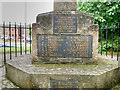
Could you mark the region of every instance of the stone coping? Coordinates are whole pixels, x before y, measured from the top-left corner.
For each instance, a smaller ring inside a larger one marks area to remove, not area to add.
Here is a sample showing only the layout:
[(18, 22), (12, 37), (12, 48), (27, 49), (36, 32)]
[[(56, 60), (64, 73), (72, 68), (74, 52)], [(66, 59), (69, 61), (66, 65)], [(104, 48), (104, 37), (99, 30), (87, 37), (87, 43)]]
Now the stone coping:
[(110, 71), (116, 68), (118, 68), (118, 61), (114, 60), (115, 59), (110, 59), (107, 57), (99, 56), (98, 65), (87, 65), (71, 64), (35, 64), (37, 65), (33, 64), (32, 63), (32, 56), (30, 55), (22, 55), (24, 56), (20, 56), (12, 60), (7, 62), (7, 64), (8, 64), (16, 68), (18, 68), (18, 69), (30, 74), (56, 74), (57, 76), (57, 74), (61, 75), (59, 74), (64, 75), (62, 74), (67, 75), (98, 75), (108, 72), (106, 71)]
[(51, 15), (56, 14), (54, 15), (59, 14), (64, 14), (66, 15), (69, 14), (67, 15), (72, 14), (76, 14), (88, 16), (92, 18), (94, 18), (94, 16), (90, 14), (85, 13), (78, 11), (53, 11), (49, 12), (43, 13), (37, 15), (37, 17), (47, 15)]

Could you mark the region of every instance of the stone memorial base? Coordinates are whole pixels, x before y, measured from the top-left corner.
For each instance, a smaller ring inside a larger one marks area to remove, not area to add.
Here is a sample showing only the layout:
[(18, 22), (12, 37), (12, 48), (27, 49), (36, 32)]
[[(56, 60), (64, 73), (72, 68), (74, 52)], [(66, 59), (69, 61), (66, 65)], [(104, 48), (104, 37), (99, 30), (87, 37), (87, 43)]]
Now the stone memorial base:
[[(120, 69), (118, 66), (118, 62), (114, 60), (108, 59), (109, 58), (99, 56), (98, 65), (88, 65), (70, 64), (32, 64), (32, 59), (31, 55), (25, 55), (15, 58), (15, 59), (8, 62), (7, 61), (6, 68), (6, 77), (10, 80), (17, 85), (22, 88), (51, 88), (58, 87), (67, 88), (65, 87), (71, 88), (66, 85), (66, 83), (74, 86), (72, 87), (83, 88), (110, 88), (119, 83), (120, 83)], [(62, 86), (60, 85), (65, 84)], [(70, 81), (72, 82), (69, 82)], [(73, 83), (75, 84), (72, 84)]]

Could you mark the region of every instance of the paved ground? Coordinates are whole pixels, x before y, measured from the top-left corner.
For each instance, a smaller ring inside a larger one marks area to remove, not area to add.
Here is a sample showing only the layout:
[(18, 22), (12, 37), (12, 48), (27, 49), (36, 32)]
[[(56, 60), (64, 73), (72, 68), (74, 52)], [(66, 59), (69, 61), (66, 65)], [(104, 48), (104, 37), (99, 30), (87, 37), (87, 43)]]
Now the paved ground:
[(0, 68), (0, 90), (3, 88), (20, 88), (18, 87), (12, 83), (12, 82), (5, 78), (5, 67), (1, 67), (3, 68)]

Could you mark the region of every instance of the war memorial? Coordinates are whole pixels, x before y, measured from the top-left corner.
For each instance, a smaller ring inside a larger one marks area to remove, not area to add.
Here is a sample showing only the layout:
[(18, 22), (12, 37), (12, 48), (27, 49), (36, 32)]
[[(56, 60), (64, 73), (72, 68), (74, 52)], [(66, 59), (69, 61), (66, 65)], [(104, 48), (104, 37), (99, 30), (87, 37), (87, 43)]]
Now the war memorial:
[(75, 0), (54, 0), (54, 11), (40, 14), (36, 17), (36, 23), (33, 23), (32, 28), (32, 55), (25, 55), (17, 57), (6, 64), (6, 77), (17, 85), (22, 88), (110, 88), (119, 83), (120, 81), (120, 70), (118, 65), (118, 61), (113, 60), (110, 58), (98, 55), (98, 35), (99, 25), (95, 24), (94, 23), (94, 18), (92, 15), (84, 13), (77, 11), (77, 1)]

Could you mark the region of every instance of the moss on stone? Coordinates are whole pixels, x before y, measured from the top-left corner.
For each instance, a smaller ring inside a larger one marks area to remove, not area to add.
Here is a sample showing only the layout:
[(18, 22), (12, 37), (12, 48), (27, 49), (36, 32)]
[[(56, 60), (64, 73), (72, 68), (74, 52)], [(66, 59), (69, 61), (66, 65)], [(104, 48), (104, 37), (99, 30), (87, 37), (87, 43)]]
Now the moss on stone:
[(114, 62), (113, 61), (100, 58), (99, 59), (97, 64), (53, 64), (39, 63), (35, 63), (32, 65), (36, 65), (42, 67), (40, 66), (44, 67), (48, 67), (53, 68), (51, 67), (57, 68), (61, 68), (61, 67), (65, 68), (63, 67), (76, 68), (86, 68), (87, 70), (92, 69), (98, 68), (101, 67), (114, 67), (113, 64)]
[(98, 66), (96, 65), (86, 65), (74, 64), (45, 64), (41, 63), (37, 63), (32, 65), (46, 66), (51, 67), (51, 66), (62, 67), (89, 67)]

